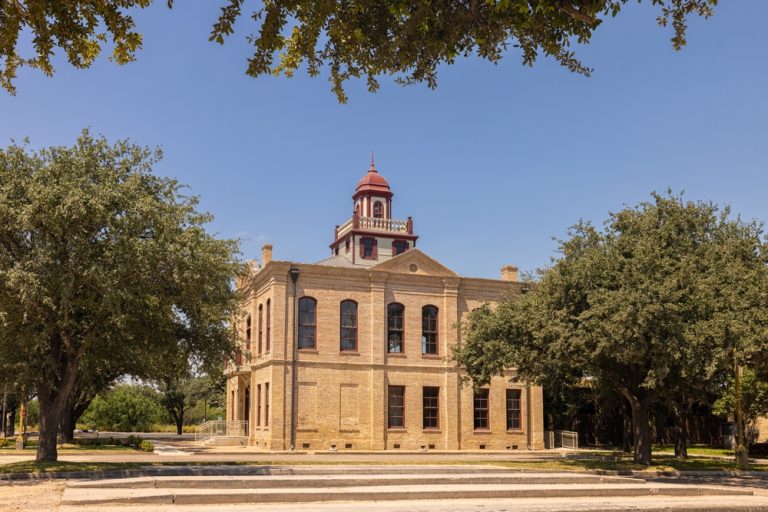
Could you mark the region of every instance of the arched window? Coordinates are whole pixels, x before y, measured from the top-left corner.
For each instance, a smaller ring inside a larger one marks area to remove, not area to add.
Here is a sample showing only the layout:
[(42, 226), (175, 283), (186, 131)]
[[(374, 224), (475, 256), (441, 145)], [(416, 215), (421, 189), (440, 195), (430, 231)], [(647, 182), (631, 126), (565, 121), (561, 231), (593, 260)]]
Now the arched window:
[(427, 305), (422, 308), (422, 354), (438, 355), (438, 307), (431, 305)]
[(402, 353), (404, 349), (404, 306), (399, 303), (392, 303), (387, 306), (388, 344), (388, 353)]
[(303, 297), (299, 299), (298, 344), (298, 349), (316, 349), (316, 311), (317, 307), (315, 298), (309, 297)]
[(251, 336), (252, 318), (250, 314), (248, 314), (246, 320), (245, 330), (246, 338), (246, 350), (250, 350), (251, 346)]
[(270, 352), (271, 340), (271, 300), (267, 298), (266, 305), (266, 333), (265, 352), (268, 353)]
[(263, 328), (263, 305), (260, 304), (258, 310), (258, 354), (262, 354), (262, 350)]
[(384, 214), (383, 213), (383, 204), (379, 201), (375, 201), (373, 207), (373, 214), (374, 218), (383, 218)]
[(356, 302), (352, 300), (345, 300), (340, 303), (340, 351), (357, 351), (357, 312), (358, 306)]

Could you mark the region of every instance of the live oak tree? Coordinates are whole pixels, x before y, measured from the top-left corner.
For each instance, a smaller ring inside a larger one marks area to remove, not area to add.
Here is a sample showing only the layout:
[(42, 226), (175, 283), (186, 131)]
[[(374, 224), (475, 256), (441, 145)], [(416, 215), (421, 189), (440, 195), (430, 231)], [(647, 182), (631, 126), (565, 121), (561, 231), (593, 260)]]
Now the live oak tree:
[[(333, 89), (340, 101), (347, 101), (342, 84), (350, 78), (365, 77), (370, 91), (378, 90), (380, 76), (393, 76), (401, 83), (425, 82), (433, 89), (436, 85), (438, 66), (474, 54), (493, 62), (499, 61), (510, 47), (518, 48), (524, 65), (532, 65), (540, 54), (550, 56), (572, 71), (589, 76), (591, 69), (580, 62), (571, 48), (572, 43), (588, 44), (596, 28), (606, 19), (617, 15), (629, 0), (403, 0), (388, 2), (369, 0), (332, 1), (328, 0), (267, 0), (249, 15), (255, 27), (247, 39), (254, 47), (254, 54), (248, 59), (246, 73), (254, 77), (264, 74), (291, 76), (302, 67), (311, 75), (318, 75), (324, 67), (329, 70)], [(147, 7), (152, 0), (122, 0), (109, 2), (86, 0), (59, 2), (48, 0), (7, 0), (0, 3), (0, 84), (11, 92), (16, 71), (23, 66), (35, 67), (50, 75), (54, 72), (51, 58), (56, 48), (62, 48), (69, 64), (84, 69), (92, 64), (104, 45), (111, 39), (112, 59), (120, 65), (132, 61), (142, 44), (142, 36), (136, 29), (129, 9)], [(677, 50), (686, 44), (686, 26), (689, 15), (710, 16), (718, 0), (644, 0), (659, 8), (658, 24), (673, 26), (672, 46)], [(210, 34), (210, 40), (221, 43), (232, 34), (245, 6), (245, 0), (226, 0)], [(32, 50), (27, 56), (20, 51), (20, 36), (25, 30), (32, 33)]]
[(0, 151), (0, 375), (14, 375), (15, 381), (35, 390), (40, 403), (40, 440), (37, 455), (39, 461), (57, 460), (56, 435), (79, 382), (97, 382), (107, 363), (151, 376), (182, 355), (216, 367), (231, 354), (234, 341), (228, 321), (236, 313), (238, 300), (231, 283), (240, 271), (236, 242), (216, 239), (204, 230), (212, 216), (198, 211), (196, 198), (183, 195), (177, 181), (153, 175), (152, 168), (161, 155), (122, 140), (113, 144), (84, 131), (73, 147), (52, 147), (34, 151), (27, 145), (14, 144)]
[(509, 368), (517, 368), (519, 377), (544, 383), (555, 382), (587, 385), (614, 390), (624, 397), (632, 412), (635, 463), (651, 464), (650, 412), (652, 404), (674, 404), (684, 395), (706, 390), (717, 373), (732, 370), (734, 360), (744, 362), (765, 356), (768, 337), (766, 257), (761, 226), (731, 218), (728, 210), (720, 211), (714, 204), (686, 202), (681, 197), (653, 195), (653, 201), (612, 214), (602, 232), (587, 223), (579, 223), (569, 231), (569, 238), (560, 243), (560, 256), (544, 271), (530, 293), (501, 303), (495, 311), (486, 306), (470, 314), (464, 344), (455, 352), (458, 360), (479, 384)]

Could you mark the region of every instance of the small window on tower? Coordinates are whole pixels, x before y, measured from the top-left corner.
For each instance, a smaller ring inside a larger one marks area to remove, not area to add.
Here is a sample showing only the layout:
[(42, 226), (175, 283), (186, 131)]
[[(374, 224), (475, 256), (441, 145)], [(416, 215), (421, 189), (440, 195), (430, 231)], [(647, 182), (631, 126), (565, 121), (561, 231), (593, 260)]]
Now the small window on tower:
[(376, 201), (373, 206), (373, 216), (376, 218), (383, 218), (383, 206), (381, 202), (380, 201)]
[(345, 243), (345, 251), (348, 252), (349, 252), (350, 248), (350, 241), (348, 238)]
[(361, 257), (364, 259), (376, 259), (376, 240), (373, 238), (361, 238)]
[(393, 243), (393, 256), (401, 254), (405, 252), (409, 249), (409, 242), (402, 240), (395, 240)]

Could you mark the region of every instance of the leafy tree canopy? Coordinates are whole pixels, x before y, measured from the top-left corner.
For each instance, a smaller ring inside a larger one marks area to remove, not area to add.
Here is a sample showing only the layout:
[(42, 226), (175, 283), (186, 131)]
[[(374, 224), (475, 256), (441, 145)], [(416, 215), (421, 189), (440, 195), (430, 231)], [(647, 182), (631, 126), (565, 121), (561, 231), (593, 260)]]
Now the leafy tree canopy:
[(493, 312), (488, 306), (471, 313), (465, 344), (456, 351), (457, 359), (480, 384), (506, 368), (516, 368), (521, 377), (545, 383), (590, 383), (598, 389), (612, 389), (621, 394), (632, 407), (636, 463), (651, 464), (649, 417), (650, 406), (661, 401), (667, 402), (702, 390), (718, 372), (731, 370), (734, 357), (742, 362), (757, 361), (766, 351), (768, 335), (766, 250), (761, 225), (731, 218), (730, 212), (710, 203), (685, 202), (682, 197), (654, 195), (653, 200), (612, 214), (603, 231), (583, 222), (571, 228), (568, 238), (560, 243), (560, 256), (542, 273), (532, 292), (517, 300), (505, 301)]
[(204, 230), (212, 216), (196, 211), (197, 199), (183, 195), (177, 181), (153, 175), (152, 168), (161, 155), (124, 141), (111, 144), (84, 131), (74, 146), (45, 148), (37, 151), (16, 143), (0, 151), (0, 375), (14, 375), (16, 382), (36, 391), (40, 404), (40, 441), (37, 460), (56, 460), (56, 433), (80, 380), (96, 387), (109, 385), (101, 376), (125, 371), (147, 379), (166, 373), (174, 361), (197, 358), (202, 365), (216, 368), (228, 357), (235, 343), (228, 322), (237, 312), (238, 298), (231, 285), (241, 269), (235, 241), (215, 239)]
[[(436, 86), (438, 65), (474, 54), (493, 62), (499, 61), (510, 46), (520, 48), (523, 64), (532, 65), (540, 54), (550, 56), (574, 72), (589, 75), (591, 70), (577, 59), (571, 48), (573, 42), (588, 44), (595, 29), (607, 18), (616, 16), (629, 0), (491, 0), (393, 1), (353, 0), (346, 2), (322, 0), (268, 0), (249, 15), (255, 26), (248, 40), (254, 46), (254, 53), (248, 60), (246, 73), (254, 77), (264, 74), (291, 75), (304, 66), (311, 76), (328, 67), (333, 89), (340, 101), (347, 101), (342, 84), (350, 78), (365, 77), (370, 91), (378, 90), (380, 76), (394, 76), (401, 83), (426, 82), (431, 88)], [(78, 68), (86, 68), (92, 64), (104, 44), (111, 40), (113, 60), (120, 65), (134, 60), (143, 40), (129, 12), (130, 8), (146, 8), (152, 0), (124, 0), (109, 2), (82, 0), (64, 2), (47, 0), (8, 0), (0, 4), (0, 84), (12, 93), (16, 70), (22, 66), (35, 67), (50, 75), (55, 71), (50, 59), (57, 47), (63, 49), (69, 63)], [(644, 0), (659, 8), (658, 24), (673, 26), (672, 46), (678, 50), (684, 45), (687, 19), (691, 15), (710, 16), (718, 0)], [(226, 0), (219, 18), (213, 26), (210, 39), (219, 43), (232, 34), (245, 6), (245, 0)], [(26, 29), (33, 34), (31, 55), (20, 54), (20, 36)]]

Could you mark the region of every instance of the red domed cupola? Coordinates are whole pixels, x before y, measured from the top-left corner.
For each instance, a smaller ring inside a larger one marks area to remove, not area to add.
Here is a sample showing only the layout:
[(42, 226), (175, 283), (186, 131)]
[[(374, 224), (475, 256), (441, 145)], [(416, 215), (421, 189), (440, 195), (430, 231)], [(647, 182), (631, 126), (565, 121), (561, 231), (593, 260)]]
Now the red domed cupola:
[(370, 168), (367, 173), (361, 178), (356, 187), (353, 199), (357, 199), (361, 195), (381, 195), (391, 199), (392, 195), (389, 184), (385, 178), (376, 170), (374, 162), (372, 157)]
[(353, 197), (354, 205), (352, 217), (344, 223), (335, 227), (334, 240), (330, 245), (333, 258), (345, 261), (345, 265), (362, 266), (371, 266), (402, 253), (415, 246), (418, 236), (413, 233), (413, 220), (409, 217), (405, 220), (392, 219), (392, 193), (388, 181), (377, 172), (372, 154), (370, 167), (368, 171), (357, 184)]

